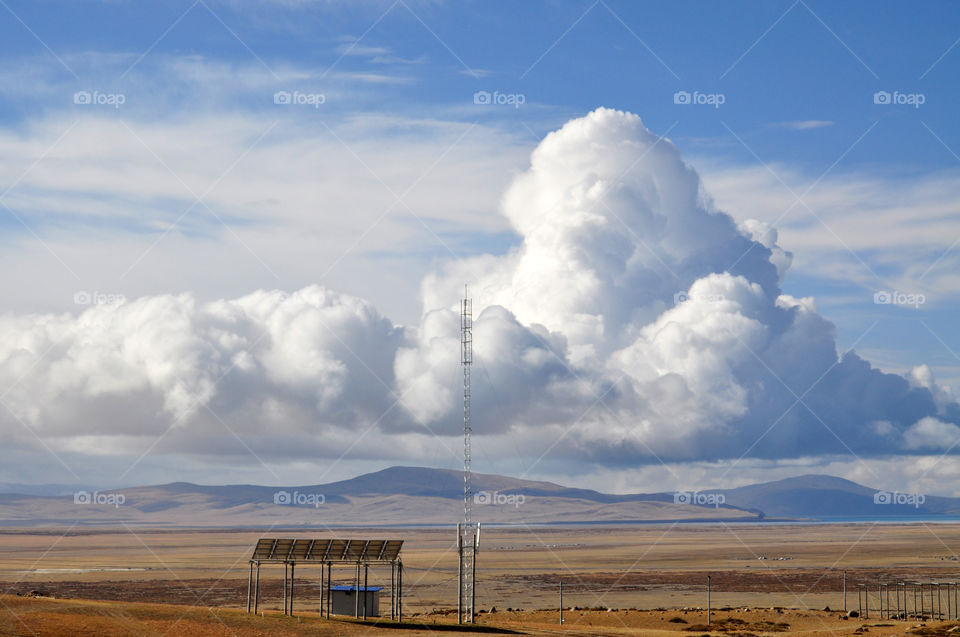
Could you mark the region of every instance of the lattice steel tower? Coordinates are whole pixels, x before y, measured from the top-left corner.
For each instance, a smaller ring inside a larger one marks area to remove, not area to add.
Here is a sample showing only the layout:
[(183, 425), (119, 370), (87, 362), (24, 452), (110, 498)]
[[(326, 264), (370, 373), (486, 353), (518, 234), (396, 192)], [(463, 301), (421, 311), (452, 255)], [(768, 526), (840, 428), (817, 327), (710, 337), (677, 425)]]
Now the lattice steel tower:
[(464, 469), (464, 525), (470, 525), (472, 521), (472, 508), (471, 441), (472, 428), (471, 423), (471, 381), (472, 351), (472, 300), (465, 285), (465, 295), (461, 302), (461, 363), (463, 371), (463, 423), (464, 451), (463, 455)]
[(465, 286), (465, 293), (461, 303), (461, 363), (463, 370), (463, 379), (464, 493), (464, 521), (459, 524), (457, 537), (459, 561), (458, 574), (459, 585), (458, 608), (458, 623), (473, 622), (475, 614), (475, 588), (476, 556), (479, 544), (480, 525), (472, 521), (472, 507), (473, 501), (471, 459), (471, 370), (473, 354), (472, 320), (472, 301)]

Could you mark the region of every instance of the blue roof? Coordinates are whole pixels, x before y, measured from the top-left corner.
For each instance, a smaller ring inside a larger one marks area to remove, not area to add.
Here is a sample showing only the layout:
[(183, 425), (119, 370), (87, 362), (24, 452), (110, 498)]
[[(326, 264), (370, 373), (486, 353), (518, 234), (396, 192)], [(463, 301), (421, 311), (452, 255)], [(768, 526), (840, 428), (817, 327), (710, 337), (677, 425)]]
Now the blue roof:
[[(338, 585), (336, 586), (332, 586), (330, 590), (336, 591), (356, 592), (357, 588), (356, 586), (348, 585)], [(360, 586), (359, 591), (376, 592), (382, 590), (383, 587), (375, 586), (365, 587)]]

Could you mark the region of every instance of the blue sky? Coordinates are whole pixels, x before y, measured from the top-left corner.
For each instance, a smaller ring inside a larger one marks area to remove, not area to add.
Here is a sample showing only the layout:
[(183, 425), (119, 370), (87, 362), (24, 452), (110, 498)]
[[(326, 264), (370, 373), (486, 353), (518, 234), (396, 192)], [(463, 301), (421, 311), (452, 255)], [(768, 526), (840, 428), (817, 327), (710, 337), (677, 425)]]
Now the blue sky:
[[(0, 286), (0, 311), (12, 314), (75, 312), (78, 290), (135, 297), (192, 292), (201, 301), (238, 297), (257, 289), (294, 290), (316, 282), (369, 300), (396, 324), (415, 325), (421, 314), (420, 281), (453, 258), (510, 252), (521, 240), (497, 211), (503, 192), (545, 134), (601, 106), (637, 113), (649, 129), (672, 140), (700, 175), (716, 206), (739, 220), (758, 217), (780, 229), (779, 244), (795, 256), (782, 290), (796, 297), (814, 296), (821, 313), (836, 325), (838, 349), (853, 347), (882, 369), (899, 373), (926, 362), (940, 382), (957, 386), (960, 344), (954, 325), (960, 257), (960, 121), (955, 117), (960, 88), (960, 10), (950, 2), (629, 2), (616, 0), (553, 2), (302, 1), (88, 2), (4, 0), (0, 13), (0, 143), (1, 259), (15, 276)], [(875, 304), (878, 291), (923, 296), (920, 307)], [(323, 104), (277, 105), (278, 91), (307, 97)], [(81, 92), (115, 102), (120, 105), (74, 103)], [(507, 103), (477, 104), (477, 95), (489, 94)]]
[[(88, 52), (147, 59), (154, 55), (199, 56), (243, 65), (260, 57), (266, 69), (293, 64), (311, 69), (317, 77), (332, 65), (344, 71), (377, 71), (411, 80), (401, 86), (384, 86), (379, 95), (417, 108), (455, 106), (474, 90), (495, 87), (504, 92), (523, 92), (529, 104), (556, 110), (558, 116), (586, 112), (601, 102), (641, 113), (652, 128), (663, 131), (678, 120), (671, 93), (681, 89), (724, 93), (728, 98), (720, 112), (699, 109), (680, 118), (675, 138), (728, 137), (720, 120), (749, 137), (761, 157), (794, 159), (825, 168), (869, 125), (878, 119), (885, 125), (844, 161), (850, 166), (873, 163), (887, 156), (921, 169), (950, 165), (951, 154), (930, 134), (918, 140), (924, 120), (949, 145), (957, 133), (949, 113), (958, 88), (948, 80), (957, 69), (955, 8), (948, 3), (744, 3), (736, 10), (701, 2), (627, 3), (587, 2), (551, 3), (290, 3), (165, 3), (150, 6), (120, 2), (89, 3), (11, 2), (2, 29), (6, 59), (40, 56), (62, 82), (104, 81), (111, 87), (124, 87), (123, 74), (55, 62)], [(872, 92), (895, 89), (929, 96), (922, 108), (873, 109)], [(803, 120), (834, 121), (837, 129), (829, 135), (797, 136), (763, 126)], [(26, 102), (4, 104), (11, 122), (29, 115), (37, 105)], [(356, 48), (341, 59), (345, 45)]]

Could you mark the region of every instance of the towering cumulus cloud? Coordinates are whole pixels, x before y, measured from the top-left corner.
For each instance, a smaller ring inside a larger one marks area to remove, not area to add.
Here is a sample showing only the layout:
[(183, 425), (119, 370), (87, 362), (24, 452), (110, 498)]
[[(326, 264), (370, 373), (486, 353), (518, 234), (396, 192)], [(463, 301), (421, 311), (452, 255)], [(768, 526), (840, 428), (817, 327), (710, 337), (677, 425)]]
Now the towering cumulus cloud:
[[(685, 164), (673, 144), (649, 132), (636, 115), (601, 108), (549, 135), (533, 153), (530, 169), (516, 179), (504, 198), (502, 209), (524, 241), (513, 253), (501, 258), (479, 258), (450, 264), (444, 273), (426, 278), (422, 289), (426, 308), (442, 307), (455, 297), (460, 281), (473, 280), (481, 311), (478, 325), (505, 320), (504, 307), (529, 329), (530, 361), (543, 361), (536, 344), (567, 342), (562, 354), (550, 345), (557, 361), (564, 355), (565, 372), (535, 373), (521, 350), (486, 349), (481, 357), (492, 362), (515, 356), (513, 375), (534, 374), (544, 385), (531, 400), (543, 403), (540, 416), (556, 418), (557, 396), (578, 398), (566, 416), (589, 409), (569, 434), (569, 450), (597, 461), (629, 463), (651, 458), (777, 457), (827, 453), (887, 453), (943, 445), (932, 432), (954, 430), (958, 406), (926, 372), (912, 380), (880, 372), (851, 352), (838, 359), (832, 325), (818, 314), (812, 299), (796, 299), (781, 293), (780, 284), (792, 257), (778, 246), (776, 231), (760, 222), (735, 223), (729, 215), (714, 210), (694, 170)], [(433, 334), (397, 359), (423, 358), (439, 346)], [(514, 411), (511, 423), (534, 427), (544, 422), (524, 421), (532, 415)], [(399, 381), (404, 384), (406, 366), (398, 366)], [(438, 388), (447, 381), (436, 375)]]
[[(617, 466), (671, 460), (753, 457), (774, 458), (855, 452), (861, 455), (928, 452), (948, 447), (960, 430), (960, 409), (949, 391), (937, 385), (928, 368), (920, 366), (907, 377), (883, 373), (853, 353), (838, 354), (832, 324), (818, 314), (813, 300), (793, 298), (780, 290), (792, 256), (777, 245), (776, 231), (760, 222), (738, 223), (714, 208), (697, 175), (670, 141), (649, 132), (636, 115), (601, 108), (549, 135), (533, 153), (529, 169), (517, 177), (504, 196), (501, 209), (522, 241), (509, 254), (452, 261), (422, 282), (423, 318), (418, 327), (396, 328), (367, 302), (312, 286), (294, 293), (258, 292), (239, 299), (200, 304), (189, 296), (146, 298), (111, 307), (94, 307), (77, 316), (6, 316), (0, 322), (0, 380), (14, 387), (3, 400), (39, 436), (66, 440), (102, 436), (121, 446), (140, 436), (155, 436), (174, 425), (167, 451), (215, 453), (225, 422), (242, 437), (272, 433), (272, 454), (292, 456), (323, 454), (319, 439), (336, 440), (373, 427), (387, 443), (378, 453), (400, 458), (417, 450), (410, 437), (455, 435), (459, 430), (460, 401), (457, 299), (468, 281), (475, 301), (475, 352), (478, 382), (476, 431), (490, 442), (537, 455), (549, 446), (559, 456)], [(2, 419), (11, 435), (26, 436), (9, 412)]]

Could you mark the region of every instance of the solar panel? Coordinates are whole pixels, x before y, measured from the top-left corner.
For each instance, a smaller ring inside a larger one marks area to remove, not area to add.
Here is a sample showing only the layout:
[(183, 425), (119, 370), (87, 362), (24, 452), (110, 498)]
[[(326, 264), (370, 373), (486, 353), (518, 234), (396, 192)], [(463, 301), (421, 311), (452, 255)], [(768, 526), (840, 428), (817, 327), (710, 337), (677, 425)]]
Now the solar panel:
[(293, 538), (260, 538), (255, 546), (251, 560), (259, 561), (324, 562), (392, 562), (398, 559), (404, 540), (360, 540)]

